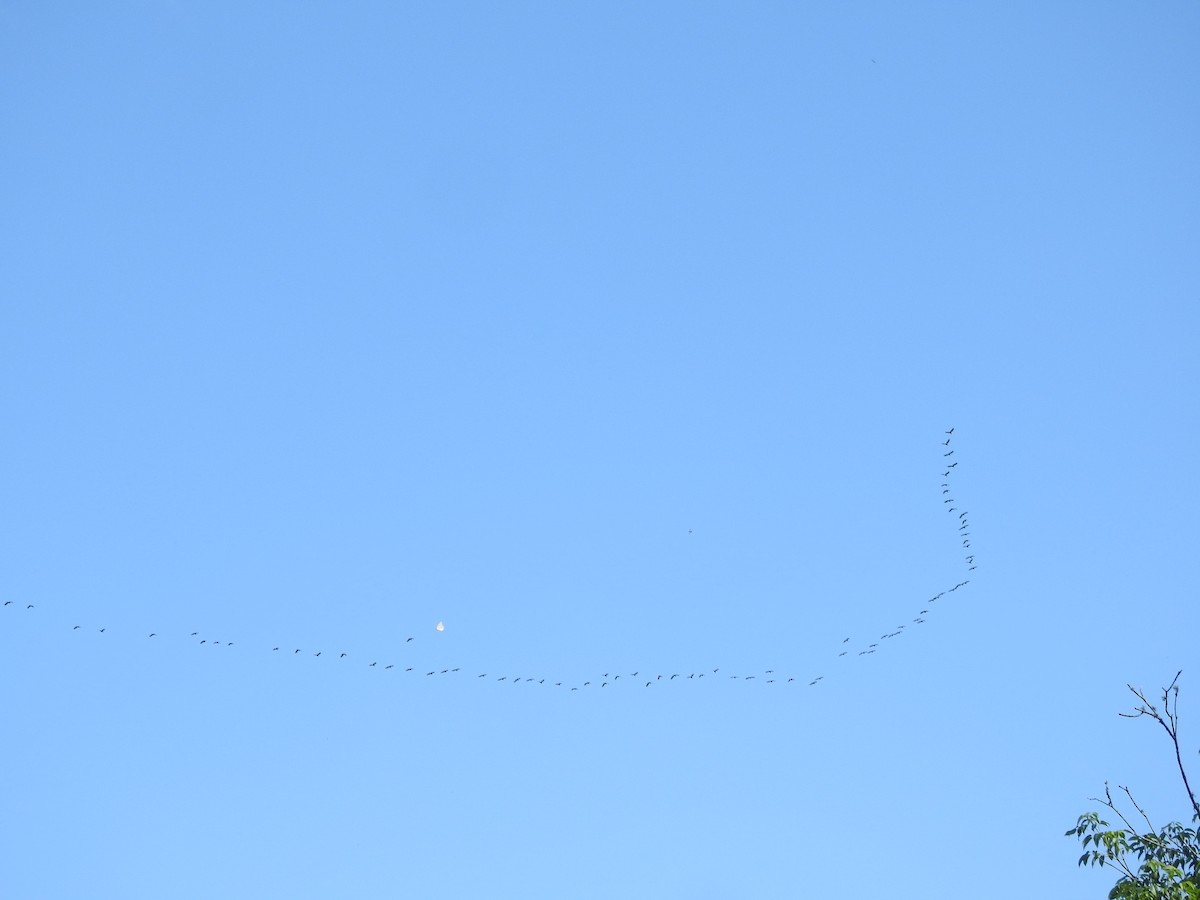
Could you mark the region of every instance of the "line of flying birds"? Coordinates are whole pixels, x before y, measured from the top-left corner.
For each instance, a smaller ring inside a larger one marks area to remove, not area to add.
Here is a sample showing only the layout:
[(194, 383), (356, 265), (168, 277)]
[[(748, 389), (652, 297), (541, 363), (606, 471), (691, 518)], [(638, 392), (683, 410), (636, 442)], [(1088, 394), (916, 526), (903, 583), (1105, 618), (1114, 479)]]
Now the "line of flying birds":
[[(815, 686), (824, 680), (824, 675), (800, 678), (778, 674), (773, 668), (749, 674), (720, 674), (720, 667), (709, 670), (648, 674), (639, 670), (626, 674), (626, 683), (644, 683), (644, 687), (718, 677), (749, 682), (758, 680), (765, 684), (805, 683), (809, 686)], [(965, 566), (968, 571), (976, 570), (975, 556), (971, 551), (969, 512), (959, 509), (952, 493), (950, 480), (958, 464), (957, 460), (945, 462), (955, 455), (953, 449), (943, 449), (944, 470), (941, 486), (943, 504), (951, 515), (957, 513), (957, 535), (965, 555)], [(499, 683), (549, 685), (574, 691), (593, 687), (605, 688), (621, 680), (622, 674), (609, 671), (577, 685), (536, 676), (500, 675), (484, 672), (476, 675), (476, 679), (491, 679)], [(928, 607), (923, 609), (909, 622), (899, 624), (856, 652), (859, 657), (876, 653), (882, 641), (902, 636), (908, 626), (924, 624), (930, 612)], [(269, 651), (292, 657), (306, 655), (312, 658), (322, 658), (323, 650), (312, 651), (275, 645)], [(216, 640), (194, 631), (187, 638), (197, 640), (197, 645), (233, 647), (236, 642)], [(396, 669), (399, 663), (373, 658), (365, 667), (384, 671)], [(968, 578), (929, 598), (928, 605), (970, 584)], [(423, 673), (425, 677), (451, 675), (462, 672), (462, 666), (432, 669)], [(351, 658), (348, 652), (329, 653), (325, 658), (344, 660)], [(954, 431), (953, 427), (944, 433), (946, 438), (941, 444), (943, 448), (949, 448)], [(5, 600), (1, 608), (18, 607), (14, 600)], [(836, 657), (845, 657), (853, 650), (841, 648)], [(146, 638), (151, 639), (159, 637), (157, 632), (149, 632)], [(108, 627), (95, 628), (96, 633), (105, 634)], [(415, 640), (414, 636), (408, 636), (403, 643), (407, 645)], [(402, 672), (413, 673), (415, 668), (407, 665)], [(35, 610), (35, 604), (23, 604), (26, 610)], [(445, 629), (440, 621), (435, 628), (439, 633)], [(841, 643), (843, 647), (852, 640), (847, 636)], [(83, 627), (76, 623), (71, 630), (80, 631)]]

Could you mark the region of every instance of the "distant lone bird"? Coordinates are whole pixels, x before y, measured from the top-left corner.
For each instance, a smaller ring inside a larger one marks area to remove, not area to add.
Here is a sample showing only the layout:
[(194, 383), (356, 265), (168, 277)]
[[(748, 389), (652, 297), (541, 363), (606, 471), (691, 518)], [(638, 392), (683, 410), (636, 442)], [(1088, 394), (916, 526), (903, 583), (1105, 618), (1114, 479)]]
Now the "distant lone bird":
[(26, 609), (30, 609), (34, 608), (34, 605), (32, 604), (28, 604), (26, 608)]
[(13, 601), (9, 600), (10, 601), (5, 601), (4, 606), (12, 605)]
[(151, 638), (156, 636), (156, 633), (151, 633), (147, 636)]
[(377, 664), (377, 662), (373, 662), (369, 664), (369, 667), (375, 667)]
[(294, 651), (294, 654), (297, 654), (301, 652), (301, 651), (299, 648)]
[(848, 651), (843, 651), (837, 655), (839, 655), (839, 657), (847, 655)]
[(321, 655), (321, 651), (317, 651), (314, 655), (315, 657), (319, 657)]
[(343, 658), (347, 656), (348, 654), (344, 652), (340, 654), (339, 658)]
[(408, 637), (406, 640), (406, 642), (411, 642), (413, 639), (413, 637)]
[(849, 637), (848, 637), (844, 639), (842, 643), (848, 643), (850, 639)]
[(77, 630), (80, 629), (81, 626), (77, 625), (73, 627), (73, 630)]
[(273, 651), (277, 651), (280, 649), (278, 646), (273, 648)]
[(100, 633), (104, 633), (106, 630), (106, 628), (100, 628), (99, 631)]

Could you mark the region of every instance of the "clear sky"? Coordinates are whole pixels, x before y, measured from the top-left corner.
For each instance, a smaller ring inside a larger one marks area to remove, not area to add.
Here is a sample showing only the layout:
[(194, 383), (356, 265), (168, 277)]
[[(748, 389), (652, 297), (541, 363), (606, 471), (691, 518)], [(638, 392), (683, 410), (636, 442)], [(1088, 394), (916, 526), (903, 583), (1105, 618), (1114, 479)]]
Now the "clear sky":
[(1123, 721), (1127, 681), (1154, 690), (1180, 670), (1187, 756), (1200, 774), (1197, 539), (1200, 351), (1200, 8), (1193, 3), (230, 3), (144, 2), (0, 5), (0, 596), (0, 835), (0, 896), (16, 898), (695, 898), (1104, 896), (1113, 876), (1075, 869), (1078, 845), (1063, 835), (1106, 781), (1128, 784), (1160, 821), (1187, 815), (1166, 739), (1147, 723)]

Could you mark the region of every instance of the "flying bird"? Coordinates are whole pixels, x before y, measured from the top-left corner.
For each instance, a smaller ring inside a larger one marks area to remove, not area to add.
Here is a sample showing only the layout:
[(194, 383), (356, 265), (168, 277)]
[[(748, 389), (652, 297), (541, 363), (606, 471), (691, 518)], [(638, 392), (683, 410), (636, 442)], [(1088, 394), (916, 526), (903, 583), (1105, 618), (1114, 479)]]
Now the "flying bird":
[(75, 626), (74, 626), (73, 630), (76, 630), (80, 629), (81, 626), (77, 625)]
[(947, 434), (951, 436), (955, 429), (952, 427), (951, 429), (945, 432)]

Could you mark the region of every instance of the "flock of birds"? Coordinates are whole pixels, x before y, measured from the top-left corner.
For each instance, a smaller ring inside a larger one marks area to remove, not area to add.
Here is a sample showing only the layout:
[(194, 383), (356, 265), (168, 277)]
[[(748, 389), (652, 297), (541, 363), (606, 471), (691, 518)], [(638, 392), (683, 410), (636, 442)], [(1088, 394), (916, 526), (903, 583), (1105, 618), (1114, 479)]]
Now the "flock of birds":
[[(606, 672), (578, 684), (535, 676), (501, 674), (484, 672), (476, 674), (474, 678), (509, 684), (550, 686), (574, 692), (594, 688), (616, 687), (624, 675), (625, 684), (638, 684), (645, 688), (716, 678), (773, 684), (805, 684), (812, 688), (826, 679), (823, 674), (800, 677), (770, 669), (750, 673), (722, 674), (720, 667), (698, 671), (680, 672), (651, 672), (639, 670), (628, 673)], [(943, 466), (941, 489), (943, 506), (955, 518), (957, 539), (961, 541), (965, 570), (976, 571), (976, 558), (972, 550), (969, 512), (959, 508), (959, 502), (953, 495), (952, 483), (958, 464), (950, 448), (955, 428), (945, 431), (945, 440), (941, 441)], [(966, 578), (928, 599), (916, 615), (909, 621), (895, 626), (864, 646), (851, 648), (851, 637), (842, 639), (837, 658), (846, 657), (854, 651), (859, 657), (875, 654), (882, 646), (881, 642), (901, 637), (909, 627), (926, 623), (932, 604), (968, 585), (970, 580)], [(292, 657), (306, 655), (316, 658), (356, 661), (346, 652), (324, 652), (274, 645), (269, 652)], [(413, 667), (382, 658), (366, 661), (365, 666), (382, 672), (400, 669), (401, 673), (422, 674)], [(234, 648), (235, 641), (216, 639), (193, 630), (186, 638), (198, 646)], [(425, 670), (424, 677), (452, 676), (462, 672), (462, 666)], [(36, 610), (34, 603), (21, 604), (10, 599), (4, 601), (0, 609)], [(402, 646), (413, 643), (416, 636), (407, 636)], [(93, 631), (103, 635), (109, 629), (100, 626)], [(148, 632), (147, 639), (158, 639), (158, 632)], [(84, 626), (75, 623), (71, 631), (82, 631)], [(438, 622), (437, 631), (444, 631), (443, 623)]]

